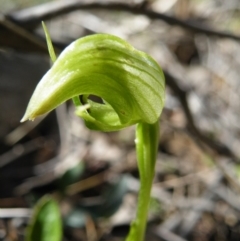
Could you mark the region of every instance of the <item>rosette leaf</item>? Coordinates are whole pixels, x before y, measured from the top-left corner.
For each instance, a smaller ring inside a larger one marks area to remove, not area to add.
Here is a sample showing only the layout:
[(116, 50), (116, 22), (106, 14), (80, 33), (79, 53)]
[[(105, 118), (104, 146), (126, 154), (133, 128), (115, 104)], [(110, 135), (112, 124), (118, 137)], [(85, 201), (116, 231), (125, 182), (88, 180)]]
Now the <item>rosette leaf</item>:
[[(114, 131), (141, 122), (152, 124), (156, 122), (160, 116), (164, 103), (165, 83), (164, 76), (161, 69), (154, 59), (142, 52), (137, 50), (123, 40), (115, 36), (104, 34), (95, 34), (77, 40), (68, 46), (60, 55), (54, 63), (50, 70), (45, 74), (37, 86), (32, 96), (22, 121), (33, 119), (52, 110), (62, 103), (69, 99), (79, 97), (79, 106), (75, 112), (84, 119), (86, 124), (90, 129), (106, 131)], [(103, 99), (103, 103), (97, 103), (87, 98), (91, 95), (95, 95)], [(81, 108), (81, 104), (83, 106), (87, 105), (89, 108)]]

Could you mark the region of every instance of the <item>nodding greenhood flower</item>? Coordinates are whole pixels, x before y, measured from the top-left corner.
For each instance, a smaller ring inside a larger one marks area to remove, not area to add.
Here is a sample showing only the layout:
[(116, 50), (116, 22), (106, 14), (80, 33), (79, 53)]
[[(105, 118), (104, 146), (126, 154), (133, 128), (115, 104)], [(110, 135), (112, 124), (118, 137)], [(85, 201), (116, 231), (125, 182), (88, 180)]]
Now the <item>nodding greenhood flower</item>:
[[(156, 122), (160, 116), (163, 107), (165, 86), (164, 76), (160, 67), (151, 57), (144, 53), (137, 50), (123, 40), (115, 36), (104, 34), (95, 34), (77, 40), (68, 46), (60, 55), (52, 67), (43, 77), (37, 86), (32, 96), (22, 121), (31, 120), (52, 110), (62, 103), (69, 99), (78, 97), (79, 105), (75, 112), (84, 119), (86, 124), (90, 129), (106, 131), (114, 131), (141, 122), (152, 124)], [(96, 95), (103, 99), (103, 104), (95, 102), (87, 98), (90, 95)]]

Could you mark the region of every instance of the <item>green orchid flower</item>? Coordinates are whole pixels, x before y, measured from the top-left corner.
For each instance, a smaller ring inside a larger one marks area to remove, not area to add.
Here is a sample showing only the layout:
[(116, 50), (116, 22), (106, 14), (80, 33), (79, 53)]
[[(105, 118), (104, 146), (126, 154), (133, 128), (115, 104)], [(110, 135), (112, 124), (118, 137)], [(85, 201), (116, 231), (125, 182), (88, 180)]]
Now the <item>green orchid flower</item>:
[[(39, 116), (49, 112), (64, 102), (72, 98), (76, 107), (76, 114), (83, 118), (88, 128), (101, 131), (116, 131), (132, 125), (137, 124), (136, 135), (136, 144), (138, 164), (140, 174), (141, 184), (136, 220), (133, 223), (127, 240), (131, 241), (135, 240), (139, 241), (143, 240), (145, 229), (152, 182), (154, 175), (154, 170), (158, 146), (159, 124), (158, 122), (164, 105), (165, 91), (165, 82), (163, 73), (160, 67), (153, 58), (146, 54), (137, 50), (125, 41), (115, 36), (107, 34), (97, 34), (81, 38), (70, 44), (60, 55), (55, 62), (55, 56), (49, 35), (44, 25), (50, 55), (54, 63), (50, 70), (45, 74), (37, 86), (32, 96), (23, 119), (20, 121), (32, 120)], [(104, 103), (98, 103), (88, 98), (91, 94), (100, 97)]]
[[(162, 71), (158, 64), (148, 55), (135, 49), (129, 44), (118, 37), (106, 34), (98, 34), (89, 36), (79, 39), (68, 46), (61, 54), (53, 65), (51, 69), (47, 72), (39, 83), (34, 92), (22, 121), (29, 119), (31, 120), (54, 109), (62, 103), (76, 96), (80, 96), (79, 104), (82, 105), (89, 103), (91, 107), (85, 111), (76, 112), (86, 121), (86, 125), (91, 129), (106, 131), (112, 131), (141, 122), (152, 123), (156, 122), (160, 115), (163, 107), (164, 99), (164, 79)], [(104, 100), (104, 104), (99, 104), (87, 99), (90, 94), (98, 96)]]

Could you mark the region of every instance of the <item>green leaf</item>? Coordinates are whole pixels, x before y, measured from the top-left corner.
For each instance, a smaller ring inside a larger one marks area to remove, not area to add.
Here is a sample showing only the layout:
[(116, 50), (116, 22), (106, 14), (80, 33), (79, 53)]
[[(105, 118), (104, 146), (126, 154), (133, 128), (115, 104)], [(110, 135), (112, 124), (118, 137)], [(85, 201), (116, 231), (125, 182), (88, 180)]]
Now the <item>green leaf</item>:
[(61, 217), (58, 205), (52, 198), (48, 196), (44, 196), (44, 197), (40, 199), (40, 200), (35, 207), (34, 210), (33, 216), (27, 229), (26, 237), (25, 241), (60, 241), (62, 237), (62, 228)]
[[(47, 72), (38, 85), (35, 90), (22, 121), (29, 119), (31, 120), (54, 109), (59, 105), (67, 100), (81, 95), (81, 105), (90, 104), (90, 108), (85, 111), (77, 112), (85, 121), (87, 126), (92, 129), (106, 131), (118, 130), (125, 127), (141, 122), (145, 122), (151, 124), (157, 121), (162, 111), (164, 100), (165, 83), (162, 71), (158, 64), (148, 55), (135, 49), (125, 41), (115, 36), (104, 34), (95, 34), (77, 40), (68, 46), (60, 55), (49, 71)], [(98, 96), (104, 100), (104, 104), (96, 103), (87, 99), (90, 94)]]

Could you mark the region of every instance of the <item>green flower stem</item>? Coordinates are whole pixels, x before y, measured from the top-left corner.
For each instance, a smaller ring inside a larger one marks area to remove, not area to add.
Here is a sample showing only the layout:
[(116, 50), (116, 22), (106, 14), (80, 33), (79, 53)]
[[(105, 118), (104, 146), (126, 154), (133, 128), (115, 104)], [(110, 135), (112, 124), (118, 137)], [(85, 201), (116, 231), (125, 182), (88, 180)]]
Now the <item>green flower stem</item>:
[(138, 166), (140, 177), (140, 183), (141, 183), (138, 201), (137, 212), (136, 218), (133, 222), (131, 226), (130, 232), (126, 240), (127, 241), (131, 241), (136, 240), (140, 241), (144, 240), (144, 236), (145, 232), (148, 213), (149, 204), (152, 184), (155, 172), (155, 166), (157, 154), (159, 135), (159, 125), (158, 121), (153, 124), (141, 123), (137, 124), (136, 135), (136, 145)]

